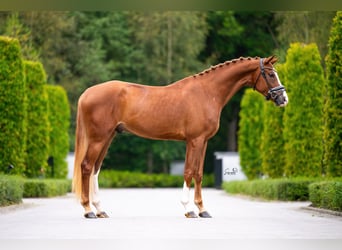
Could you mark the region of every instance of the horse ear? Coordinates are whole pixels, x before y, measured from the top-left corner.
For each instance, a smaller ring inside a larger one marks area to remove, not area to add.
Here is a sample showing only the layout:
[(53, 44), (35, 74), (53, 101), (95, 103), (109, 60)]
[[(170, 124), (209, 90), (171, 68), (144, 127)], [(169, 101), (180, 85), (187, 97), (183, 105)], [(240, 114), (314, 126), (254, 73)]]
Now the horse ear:
[(275, 64), (277, 61), (278, 60), (276, 56), (274, 55), (271, 56), (267, 58), (266, 57), (265, 64), (272, 63), (270, 64)]

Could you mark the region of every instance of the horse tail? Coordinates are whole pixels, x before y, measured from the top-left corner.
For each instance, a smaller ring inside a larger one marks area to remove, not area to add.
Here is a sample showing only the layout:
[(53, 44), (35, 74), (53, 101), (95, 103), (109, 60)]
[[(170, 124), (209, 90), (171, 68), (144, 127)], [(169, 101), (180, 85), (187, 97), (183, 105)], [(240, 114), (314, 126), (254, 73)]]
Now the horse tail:
[(85, 156), (88, 146), (88, 142), (83, 120), (81, 116), (82, 116), (81, 107), (81, 103), (79, 100), (77, 114), (76, 128), (75, 149), (74, 169), (72, 185), (72, 190), (75, 194), (77, 198), (77, 199), (81, 200), (82, 190), (82, 171), (81, 164)]

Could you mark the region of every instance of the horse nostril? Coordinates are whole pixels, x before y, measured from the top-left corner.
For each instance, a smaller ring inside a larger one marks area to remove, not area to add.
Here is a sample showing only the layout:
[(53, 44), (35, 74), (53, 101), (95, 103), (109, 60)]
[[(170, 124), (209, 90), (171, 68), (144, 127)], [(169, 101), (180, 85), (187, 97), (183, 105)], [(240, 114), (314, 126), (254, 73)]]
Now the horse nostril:
[(286, 101), (284, 96), (278, 96), (275, 98), (275, 102), (277, 106), (281, 106), (281, 105), (285, 104)]

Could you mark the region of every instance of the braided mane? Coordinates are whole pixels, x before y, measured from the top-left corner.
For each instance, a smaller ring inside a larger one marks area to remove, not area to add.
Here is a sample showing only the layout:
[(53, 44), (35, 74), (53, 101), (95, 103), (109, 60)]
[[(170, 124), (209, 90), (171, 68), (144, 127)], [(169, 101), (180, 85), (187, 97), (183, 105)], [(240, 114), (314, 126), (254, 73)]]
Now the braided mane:
[(224, 63), (220, 63), (216, 65), (209, 67), (211, 68), (206, 69), (203, 71), (194, 75), (193, 76), (193, 77), (202, 76), (211, 72), (219, 68), (221, 68), (225, 66), (228, 66), (234, 64), (239, 61), (251, 60), (253, 59), (257, 60), (260, 58), (258, 57), (253, 57), (255, 58), (247, 57), (241, 57), (237, 59), (233, 59), (229, 61), (225, 61)]

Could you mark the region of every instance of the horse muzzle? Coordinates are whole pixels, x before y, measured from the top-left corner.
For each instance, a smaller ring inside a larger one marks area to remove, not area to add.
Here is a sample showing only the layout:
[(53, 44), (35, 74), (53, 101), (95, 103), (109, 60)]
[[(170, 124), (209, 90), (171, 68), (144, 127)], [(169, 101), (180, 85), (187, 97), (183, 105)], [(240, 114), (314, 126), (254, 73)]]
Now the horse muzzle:
[(286, 93), (285, 87), (283, 86), (279, 86), (274, 88), (273, 88), (269, 90), (267, 96), (266, 95), (266, 100), (273, 100), (276, 105), (282, 107), (286, 106), (288, 103), (288, 97)]

